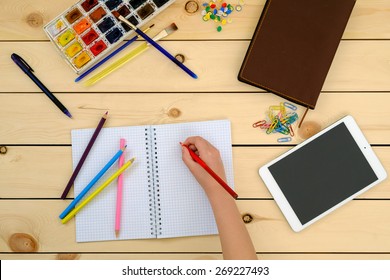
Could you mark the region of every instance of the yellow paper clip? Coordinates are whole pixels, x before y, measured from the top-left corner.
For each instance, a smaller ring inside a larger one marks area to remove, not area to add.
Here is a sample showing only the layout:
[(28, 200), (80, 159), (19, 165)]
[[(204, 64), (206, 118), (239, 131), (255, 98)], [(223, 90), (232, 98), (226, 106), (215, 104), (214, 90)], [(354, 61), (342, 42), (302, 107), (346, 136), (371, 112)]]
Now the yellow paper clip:
[(279, 122), (279, 120), (276, 116), (272, 121), (272, 122), (270, 126), (267, 130), (266, 133), (269, 134), (274, 131), (274, 130)]
[(280, 111), (282, 115), (285, 115), (286, 113), (286, 107), (285, 107), (283, 102), (280, 102)]
[(280, 113), (280, 106), (270, 106), (269, 109), (269, 116), (271, 120), (277, 115)]

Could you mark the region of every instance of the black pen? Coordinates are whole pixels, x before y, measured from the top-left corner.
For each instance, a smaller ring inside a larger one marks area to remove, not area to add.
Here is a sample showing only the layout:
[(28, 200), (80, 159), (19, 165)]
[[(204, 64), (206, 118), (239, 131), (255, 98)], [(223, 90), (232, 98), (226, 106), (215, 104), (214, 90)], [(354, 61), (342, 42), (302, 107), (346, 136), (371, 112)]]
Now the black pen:
[(33, 81), (52, 101), (60, 110), (70, 118), (72, 118), (72, 116), (66, 107), (53, 95), (37, 77), (33, 74), (34, 70), (25, 62), (25, 60), (18, 55), (14, 53), (11, 56), (12, 60), (21, 68), (24, 73), (30, 77)]

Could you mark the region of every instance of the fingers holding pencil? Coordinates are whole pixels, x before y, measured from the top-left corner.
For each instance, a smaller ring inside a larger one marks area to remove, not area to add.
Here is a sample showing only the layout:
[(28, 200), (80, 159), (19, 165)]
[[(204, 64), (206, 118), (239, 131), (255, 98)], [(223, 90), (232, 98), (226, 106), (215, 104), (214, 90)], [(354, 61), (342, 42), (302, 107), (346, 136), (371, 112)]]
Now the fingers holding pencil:
[[(189, 148), (210, 167), (216, 173), (224, 180), (226, 181), (226, 177), (224, 167), (219, 150), (209, 142), (203, 138), (199, 136), (194, 136), (186, 139), (182, 144)], [(200, 173), (204, 172), (203, 168), (192, 158), (189, 152), (184, 149), (183, 152), (183, 159), (187, 166), (197, 170)]]
[(219, 190), (223, 190), (216, 185), (222, 186), (225, 191), (231, 195), (235, 199), (239, 196), (227, 185), (225, 171), (219, 151), (209, 142), (201, 137), (191, 137), (186, 139), (184, 143), (180, 143), (182, 146), (182, 159), (199, 183), (208, 194), (217, 192), (221, 194)]

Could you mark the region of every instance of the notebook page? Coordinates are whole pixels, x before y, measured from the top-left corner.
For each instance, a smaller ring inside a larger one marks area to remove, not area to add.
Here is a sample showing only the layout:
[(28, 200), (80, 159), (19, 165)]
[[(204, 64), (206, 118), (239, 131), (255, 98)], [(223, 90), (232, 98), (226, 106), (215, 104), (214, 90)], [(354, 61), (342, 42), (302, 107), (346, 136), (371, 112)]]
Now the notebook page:
[[(135, 126), (131, 127), (123, 127), (103, 128), (95, 142), (75, 182), (75, 197), (80, 192), (115, 154), (119, 149), (120, 138), (126, 138), (127, 148), (124, 153), (125, 157), (125, 162), (135, 156), (135, 162), (124, 172), (122, 205), (121, 226), (120, 233), (118, 239), (115, 235), (115, 226), (117, 183), (116, 179), (81, 210), (76, 216), (76, 241), (81, 242), (126, 239), (155, 238), (151, 233), (151, 228), (149, 218), (148, 191), (146, 153), (145, 128), (149, 130), (150, 126)], [(76, 166), (84, 151), (95, 129), (79, 129), (77, 130), (72, 130), (72, 144), (73, 166)], [(95, 185), (84, 198), (84, 199), (104, 182), (118, 169), (118, 162), (115, 162), (113, 165), (99, 181)]]
[(224, 165), (226, 173), (228, 185), (233, 188), (233, 174), (232, 151), (230, 122), (227, 120), (220, 121), (215, 121), (197, 122), (152, 126), (152, 131), (156, 128), (156, 150), (158, 157), (158, 167), (154, 169), (158, 170), (160, 207), (160, 212), (158, 218), (161, 218), (161, 227), (158, 228), (158, 238), (162, 238), (216, 234), (218, 233), (213, 213), (207, 197), (202, 188), (190, 172), (182, 160), (181, 147), (179, 143), (184, 141), (187, 137), (194, 136), (200, 136), (204, 138), (219, 149)]

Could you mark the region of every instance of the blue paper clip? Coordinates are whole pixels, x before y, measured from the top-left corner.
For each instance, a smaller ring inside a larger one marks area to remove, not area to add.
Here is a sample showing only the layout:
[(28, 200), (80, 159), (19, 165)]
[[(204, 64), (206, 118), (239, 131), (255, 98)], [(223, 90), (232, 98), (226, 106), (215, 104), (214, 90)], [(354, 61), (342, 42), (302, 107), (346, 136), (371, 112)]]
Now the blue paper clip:
[(277, 141), (281, 143), (284, 142), (288, 142), (292, 141), (292, 138), (290, 137), (284, 137), (282, 138), (278, 138)]
[(281, 123), (288, 126), (289, 125), (293, 124), (298, 118), (298, 114), (294, 112), (292, 113), (285, 114), (287, 115), (281, 119)]
[(283, 134), (286, 135), (290, 134), (290, 131), (288, 127), (284, 125), (279, 123), (279, 125), (273, 130), (275, 131)]
[(297, 107), (294, 105), (288, 102), (284, 102), (284, 104), (283, 102), (284, 106), (290, 109), (295, 111), (296, 109), (297, 111)]

